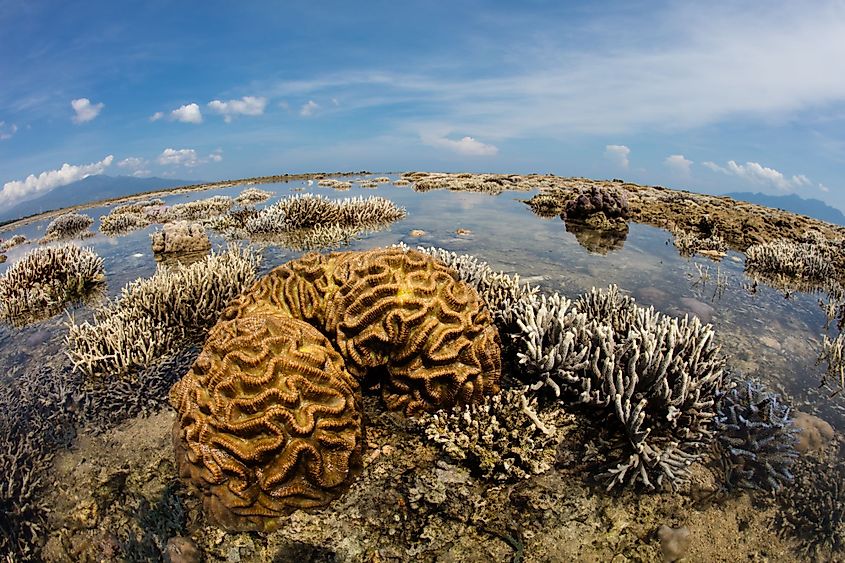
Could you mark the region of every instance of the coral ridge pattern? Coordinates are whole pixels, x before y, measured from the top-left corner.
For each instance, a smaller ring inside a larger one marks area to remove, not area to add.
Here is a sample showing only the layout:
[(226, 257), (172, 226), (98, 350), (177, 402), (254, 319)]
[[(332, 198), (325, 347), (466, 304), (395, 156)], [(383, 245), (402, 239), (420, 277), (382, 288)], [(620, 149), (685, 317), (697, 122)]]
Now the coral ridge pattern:
[(278, 526), (278, 517), (296, 509), (323, 506), (343, 492), (360, 468), (363, 433), (360, 388), (370, 378), (381, 374), (381, 394), (388, 408), (410, 415), (479, 402), (497, 391), (502, 366), (499, 335), (488, 309), (475, 290), (449, 268), (418, 251), (390, 248), (365, 252), (311, 253), (275, 269), (225, 309), (192, 369), (173, 388), (170, 398), (179, 415), (174, 427), (174, 443), (181, 474), (202, 491), (206, 513), (228, 529), (261, 530)]

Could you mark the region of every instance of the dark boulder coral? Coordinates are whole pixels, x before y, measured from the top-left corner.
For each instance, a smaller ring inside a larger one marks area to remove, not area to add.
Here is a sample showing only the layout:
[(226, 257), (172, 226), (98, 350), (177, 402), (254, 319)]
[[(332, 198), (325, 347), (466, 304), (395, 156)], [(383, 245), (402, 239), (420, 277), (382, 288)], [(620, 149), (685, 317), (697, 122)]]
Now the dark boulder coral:
[(182, 475), (202, 492), (208, 514), (228, 529), (271, 529), (278, 525), (278, 518), (295, 509), (325, 506), (350, 485), (360, 465), (363, 432), (360, 384), (380, 383), (386, 407), (409, 415), (483, 401), (484, 396), (498, 392), (501, 365), (499, 336), (489, 312), (474, 289), (459, 279), (456, 273), (428, 255), (415, 251), (394, 248), (323, 255), (312, 253), (275, 269), (224, 310), (193, 369), (172, 389), (171, 400), (180, 415), (174, 426), (174, 442)]
[(593, 185), (579, 190), (578, 195), (564, 204), (562, 215), (564, 219), (586, 221), (601, 213), (608, 222), (614, 224), (619, 221), (623, 222), (629, 215), (629, 204), (627, 196), (624, 192), (614, 188), (602, 186)]

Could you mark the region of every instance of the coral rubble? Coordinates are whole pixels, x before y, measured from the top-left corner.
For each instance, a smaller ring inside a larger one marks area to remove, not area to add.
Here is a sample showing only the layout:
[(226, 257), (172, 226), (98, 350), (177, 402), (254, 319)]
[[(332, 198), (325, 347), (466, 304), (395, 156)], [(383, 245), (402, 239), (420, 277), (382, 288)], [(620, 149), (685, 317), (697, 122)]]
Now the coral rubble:
[(387, 408), (410, 415), (482, 401), (486, 395), (497, 392), (501, 369), (499, 335), (483, 302), (472, 287), (456, 278), (454, 272), (424, 253), (396, 248), (325, 255), (311, 253), (277, 268), (233, 302), (222, 314), (193, 369), (174, 388), (171, 399), (180, 416), (174, 426), (174, 441), (183, 475), (203, 492), (205, 507), (222, 526), (241, 529), (272, 529), (278, 517), (293, 509), (326, 505), (351, 479), (361, 450), (360, 384), (380, 383)]
[(717, 414), (716, 423), (717, 449), (724, 472), (725, 485), (729, 488), (739, 487), (755, 489), (759, 488), (777, 491), (783, 486), (792, 482), (793, 478), (790, 470), (798, 454), (795, 446), (798, 429), (793, 424), (789, 407), (775, 394), (766, 390), (758, 381), (738, 381), (730, 389), (720, 394), (716, 404)]
[(131, 369), (150, 365), (184, 338), (211, 326), (228, 303), (254, 280), (259, 258), (253, 251), (231, 247), (225, 252), (217, 254), (213, 253), (202, 261), (186, 266), (171, 268), (160, 266), (151, 278), (133, 281), (123, 288), (117, 299), (96, 309), (93, 323), (86, 321), (79, 323), (72, 319), (67, 325), (67, 353), (76, 368), (90, 376), (100, 377), (125, 374)]
[(55, 314), (71, 302), (83, 299), (104, 282), (103, 260), (91, 250), (71, 244), (59, 246), (36, 248), (10, 266), (0, 278), (0, 316), (15, 323), (25, 322)]
[(543, 473), (551, 468), (556, 458), (558, 445), (563, 435), (565, 426), (572, 423), (574, 416), (568, 413), (557, 404), (538, 413), (536, 399), (529, 399), (521, 389), (510, 389), (491, 397), (485, 403), (468, 405), (451, 411), (443, 411), (424, 415), (420, 422), (428, 439), (437, 444), (453, 460), (464, 463), (483, 477), (500, 481), (523, 479)]

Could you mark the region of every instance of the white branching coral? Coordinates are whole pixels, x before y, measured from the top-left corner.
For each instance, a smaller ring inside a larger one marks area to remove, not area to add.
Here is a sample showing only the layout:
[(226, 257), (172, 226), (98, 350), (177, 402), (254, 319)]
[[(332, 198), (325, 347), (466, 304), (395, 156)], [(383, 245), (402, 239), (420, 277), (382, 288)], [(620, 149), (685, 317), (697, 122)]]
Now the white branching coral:
[(103, 260), (90, 249), (81, 248), (72, 244), (58, 246), (35, 248), (10, 267), (0, 278), (0, 316), (15, 322), (32, 317), (48, 316), (59, 311), (67, 303), (81, 298), (104, 282)]
[(65, 213), (52, 220), (48, 225), (45, 231), (44, 242), (59, 240), (69, 238), (90, 236), (94, 234), (87, 230), (93, 223), (93, 219), (89, 216), (76, 213)]
[(254, 281), (260, 256), (249, 249), (243, 250), (234, 246), (222, 253), (213, 253), (202, 261), (184, 267), (170, 268), (160, 266), (151, 278), (135, 280), (124, 287), (116, 299), (95, 310), (93, 323), (86, 321), (78, 324), (73, 318), (68, 322), (67, 353), (76, 368), (89, 376), (105, 376), (125, 374), (133, 368), (148, 366), (183, 339), (214, 324), (225, 305)]
[(320, 227), (327, 228), (335, 226), (344, 228), (361, 230), (378, 228), (404, 217), (406, 213), (404, 208), (398, 207), (389, 200), (377, 196), (349, 198), (337, 201), (313, 194), (300, 194), (280, 200), (274, 204), (261, 210), (258, 214), (246, 221), (246, 230), (253, 234), (269, 234), (295, 231)]
[(253, 187), (249, 187), (242, 192), (233, 200), (238, 204), (244, 206), (249, 206), (264, 202), (275, 194), (269, 191)]
[(834, 248), (823, 238), (809, 234), (805, 242), (798, 242), (782, 239), (771, 242), (752, 245), (746, 250), (746, 269), (749, 273), (758, 274), (765, 278), (771, 278), (773, 285), (782, 285), (792, 280), (816, 282), (824, 282), (835, 274), (833, 255)]

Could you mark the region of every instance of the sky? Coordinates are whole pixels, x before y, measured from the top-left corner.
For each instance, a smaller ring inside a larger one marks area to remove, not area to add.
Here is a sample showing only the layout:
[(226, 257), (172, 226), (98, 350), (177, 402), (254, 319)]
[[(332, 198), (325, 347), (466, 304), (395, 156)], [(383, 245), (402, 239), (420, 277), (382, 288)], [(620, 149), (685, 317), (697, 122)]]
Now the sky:
[(610, 178), (710, 193), (749, 191), (817, 198), (845, 211), (845, 1), (692, 2), (432, 1), (288, 2), (40, 1), (0, 0), (0, 210), (91, 174), (150, 176), (206, 181), (285, 173), (358, 170), (381, 172), (410, 170), (533, 173)]

